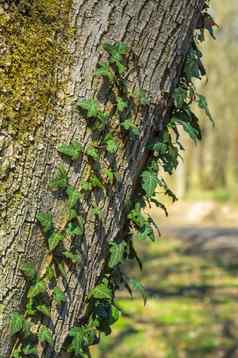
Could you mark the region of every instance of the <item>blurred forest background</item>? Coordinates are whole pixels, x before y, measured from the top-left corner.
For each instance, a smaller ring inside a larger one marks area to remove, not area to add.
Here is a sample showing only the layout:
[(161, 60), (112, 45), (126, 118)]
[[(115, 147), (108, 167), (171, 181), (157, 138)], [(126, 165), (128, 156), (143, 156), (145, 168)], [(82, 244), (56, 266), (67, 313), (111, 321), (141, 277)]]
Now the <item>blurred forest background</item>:
[(131, 298), (127, 292), (120, 292), (118, 305), (124, 314), (115, 325), (112, 336), (103, 337), (99, 347), (92, 351), (93, 358), (120, 358), (126, 356), (130, 358), (201, 358), (205, 357), (220, 358), (238, 358), (238, 186), (238, 132), (237, 109), (238, 83), (238, 0), (212, 0), (213, 15), (220, 27), (216, 32), (217, 42), (208, 36), (203, 50), (208, 77), (198, 90), (207, 96), (210, 110), (216, 124), (216, 128), (200, 113), (203, 132), (203, 141), (195, 146), (184, 134), (183, 143), (185, 148), (184, 157), (171, 184), (180, 199), (178, 203), (169, 208), (169, 218), (164, 218), (162, 213), (155, 209), (151, 209), (151, 215), (161, 227), (162, 236), (157, 243), (139, 243), (138, 249), (144, 263), (143, 273), (132, 265), (126, 268), (131, 275), (141, 280), (148, 294), (148, 301), (145, 307), (140, 295)]
[(189, 139), (184, 138), (185, 153), (184, 160), (177, 173), (177, 192), (180, 197), (185, 195), (198, 193), (206, 191), (215, 197), (226, 200), (231, 199), (237, 200), (238, 196), (237, 184), (238, 180), (238, 132), (237, 113), (238, 77), (238, 4), (237, 0), (222, 1), (220, 0), (213, 0), (212, 4), (213, 12), (212, 14), (220, 28), (216, 33), (217, 41), (209, 38), (202, 49), (208, 77), (201, 89), (207, 98), (209, 103), (209, 107), (217, 126), (213, 128), (203, 113), (199, 113), (199, 117), (202, 121), (203, 135), (203, 141), (196, 146), (191, 143)]

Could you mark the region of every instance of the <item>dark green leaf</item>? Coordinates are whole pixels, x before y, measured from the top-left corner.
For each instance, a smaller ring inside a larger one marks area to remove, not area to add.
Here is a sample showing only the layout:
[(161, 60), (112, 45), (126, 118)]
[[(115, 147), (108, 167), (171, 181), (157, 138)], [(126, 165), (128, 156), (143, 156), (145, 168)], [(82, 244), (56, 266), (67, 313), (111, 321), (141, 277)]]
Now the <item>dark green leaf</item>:
[(31, 301), (26, 304), (26, 309), (25, 314), (26, 312), (27, 316), (32, 316), (36, 315), (37, 312), (33, 305), (32, 299)]
[(51, 318), (51, 314), (49, 308), (45, 305), (44, 304), (36, 306), (37, 311), (41, 312), (41, 313), (49, 318)]
[(60, 189), (62, 190), (67, 188), (69, 180), (66, 170), (64, 167), (65, 166), (60, 165), (57, 169), (53, 177), (50, 181), (49, 183), (49, 187), (56, 190)]
[(111, 71), (109, 63), (100, 63), (96, 71), (96, 75), (99, 76), (105, 77), (106, 78), (111, 82), (115, 81), (114, 80), (114, 77), (112, 71)]
[(53, 297), (55, 301), (59, 304), (63, 303), (64, 301), (65, 303), (65, 295), (64, 293), (60, 288), (56, 287), (53, 290)]
[(37, 221), (40, 223), (42, 230), (44, 234), (48, 234), (52, 232), (54, 230), (53, 221), (53, 217), (51, 212), (38, 212), (36, 216)]
[(88, 146), (88, 148), (86, 150), (86, 155), (90, 157), (96, 161), (99, 161), (100, 159), (100, 155), (97, 149), (93, 146)]
[(99, 110), (98, 103), (96, 100), (92, 99), (85, 99), (78, 103), (79, 107), (87, 112), (87, 117), (90, 118), (96, 118)]
[(125, 70), (126, 68), (122, 62), (123, 62), (123, 58), (126, 54), (128, 50), (128, 49), (127, 45), (121, 42), (118, 42), (114, 44), (105, 43), (103, 47), (108, 53), (110, 55), (109, 60), (110, 63), (115, 64), (116, 67), (119, 74), (122, 74)]
[(66, 234), (69, 236), (73, 237), (82, 236), (84, 232), (81, 227), (74, 223), (69, 223), (66, 228)]
[(122, 122), (121, 123), (121, 127), (123, 127), (125, 131), (129, 131), (132, 135), (137, 136), (139, 136), (139, 130), (137, 126), (135, 125), (131, 119), (127, 119)]
[(71, 253), (73, 252), (68, 251), (64, 251), (63, 254), (66, 258), (68, 258), (71, 262), (75, 264), (80, 262), (81, 260), (80, 255), (76, 254)]
[(81, 180), (80, 185), (80, 190), (83, 192), (91, 191), (92, 189), (92, 185), (89, 181)]
[(113, 268), (123, 261), (124, 254), (126, 249), (127, 245), (125, 241), (123, 241), (119, 243), (115, 242), (112, 242), (110, 245), (110, 257), (109, 262), (108, 264), (110, 268)]
[(68, 350), (68, 352), (73, 352), (77, 354), (83, 355), (88, 346), (93, 344), (94, 343), (96, 334), (95, 329), (86, 326), (83, 326), (79, 327), (75, 327), (71, 328), (69, 332), (69, 336), (72, 337), (72, 341)]
[(52, 251), (58, 246), (60, 242), (64, 240), (64, 236), (60, 233), (58, 232), (53, 233), (51, 236), (50, 236), (48, 240), (49, 250)]
[(107, 182), (110, 184), (113, 184), (114, 178), (114, 174), (112, 170), (110, 169), (106, 169), (103, 171), (103, 175), (107, 178)]
[(22, 351), (21, 347), (17, 347), (19, 348), (14, 348), (14, 350), (11, 355), (11, 358), (23, 358)]
[(36, 347), (32, 346), (34, 345), (28, 344), (24, 347), (23, 348), (23, 353), (28, 356), (29, 355), (37, 355), (37, 351)]
[(67, 275), (65, 270), (65, 266), (64, 262), (58, 262), (57, 265), (57, 267), (63, 277), (67, 279)]
[(118, 148), (118, 144), (116, 140), (112, 134), (110, 133), (108, 134), (107, 134), (104, 140), (104, 144), (105, 142), (107, 152), (109, 152), (111, 154), (115, 154), (117, 152)]
[(144, 287), (139, 281), (134, 278), (130, 278), (129, 280), (129, 284), (132, 290), (136, 291), (141, 294), (144, 300), (144, 304), (146, 304), (147, 298), (147, 297)]
[(143, 227), (138, 230), (136, 230), (134, 235), (135, 239), (140, 240), (146, 240), (155, 241), (155, 238), (153, 230), (149, 223), (146, 223)]
[(74, 209), (76, 206), (80, 198), (80, 194), (77, 190), (77, 189), (70, 185), (71, 186), (68, 186), (66, 191), (68, 198), (68, 205), (70, 209)]
[(91, 207), (91, 214), (96, 217), (101, 217), (102, 209), (97, 207), (93, 207), (92, 209)]
[(33, 345), (29, 344), (28, 344), (24, 347), (23, 348), (23, 353), (26, 355), (37, 355), (37, 350)]
[(39, 280), (41, 281), (37, 281), (35, 285), (30, 287), (28, 291), (27, 296), (29, 298), (33, 298), (41, 294), (46, 292), (46, 286), (44, 282), (45, 281)]
[(13, 312), (10, 316), (10, 329), (11, 335), (17, 334), (18, 333), (24, 329), (25, 323), (25, 321), (24, 316), (17, 312)]
[(112, 300), (112, 291), (108, 286), (108, 281), (107, 279), (103, 279), (101, 283), (99, 284), (94, 288), (90, 291), (90, 296), (89, 294), (90, 299), (92, 296), (93, 298), (101, 300), (101, 299)]
[(206, 98), (202, 95), (198, 95), (197, 99), (197, 103), (200, 108), (205, 111), (205, 112), (207, 116), (214, 125), (214, 121), (208, 107), (208, 104)]
[(158, 184), (158, 182), (157, 173), (153, 171), (149, 170), (145, 170), (142, 174), (142, 188), (143, 188), (145, 192), (147, 197), (150, 198), (154, 196), (155, 195), (155, 191)]
[(126, 101), (122, 98), (118, 96), (117, 98), (116, 96), (116, 105), (117, 109), (119, 112), (123, 112), (127, 107), (128, 109), (128, 102)]
[(100, 179), (100, 178), (95, 175), (91, 175), (89, 180), (90, 180), (91, 187), (92, 189), (95, 188), (104, 189), (104, 186)]
[(38, 332), (38, 337), (39, 341), (43, 343), (47, 343), (51, 346), (53, 346), (53, 337), (52, 333), (46, 326), (42, 326), (40, 329), (39, 334)]
[(128, 215), (128, 219), (130, 219), (134, 224), (140, 228), (141, 227), (143, 227), (146, 221), (145, 217), (143, 216), (141, 212), (141, 208), (139, 203), (136, 203), (134, 209), (131, 210)]
[(73, 221), (71, 220), (77, 219), (78, 214), (76, 210), (74, 209), (67, 208), (67, 218), (68, 222)]
[(72, 159), (73, 160), (77, 160), (79, 159), (82, 152), (82, 148), (81, 144), (77, 142), (74, 142), (70, 144), (61, 144), (57, 146), (57, 150), (62, 154)]
[(187, 96), (187, 90), (181, 87), (177, 87), (174, 92), (174, 102), (176, 107), (180, 109), (184, 106)]
[(21, 268), (21, 270), (26, 278), (27, 279), (31, 281), (35, 281), (37, 277), (37, 273), (35, 269), (35, 267), (32, 263), (28, 262), (24, 264), (23, 264)]

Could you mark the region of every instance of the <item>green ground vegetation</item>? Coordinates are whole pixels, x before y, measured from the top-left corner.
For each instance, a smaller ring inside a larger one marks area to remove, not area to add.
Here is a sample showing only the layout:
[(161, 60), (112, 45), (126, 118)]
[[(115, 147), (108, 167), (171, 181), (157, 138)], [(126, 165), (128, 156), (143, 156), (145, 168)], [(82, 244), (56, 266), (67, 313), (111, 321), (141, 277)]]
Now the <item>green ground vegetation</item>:
[[(156, 244), (147, 244), (146, 253), (142, 245), (140, 249), (144, 254), (144, 272), (137, 274), (146, 287), (150, 297), (144, 307), (143, 300), (139, 297), (130, 298), (126, 292), (122, 292), (118, 301), (118, 305), (124, 313), (114, 328), (112, 337), (104, 337), (101, 342), (99, 350), (92, 353), (94, 358), (117, 358), (126, 356), (132, 358), (157, 358), (224, 357), (235, 349), (237, 340), (238, 304), (237, 300), (238, 284), (237, 268), (223, 265), (216, 258), (210, 259), (203, 255), (192, 253), (186, 254), (186, 246), (183, 240), (167, 239), (162, 239)], [(135, 274), (135, 268), (128, 268)]]

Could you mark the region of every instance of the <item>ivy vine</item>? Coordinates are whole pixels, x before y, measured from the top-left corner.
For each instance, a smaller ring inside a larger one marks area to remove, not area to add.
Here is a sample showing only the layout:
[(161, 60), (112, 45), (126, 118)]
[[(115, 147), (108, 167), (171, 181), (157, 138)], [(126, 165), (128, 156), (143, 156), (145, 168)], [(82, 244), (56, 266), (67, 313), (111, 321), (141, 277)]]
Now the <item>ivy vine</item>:
[[(77, 245), (72, 244), (70, 249), (64, 246), (65, 239), (81, 243), (84, 239), (85, 216), (80, 205), (90, 192), (99, 190), (106, 195), (107, 191), (117, 180), (117, 173), (114, 167), (106, 165), (101, 159), (106, 155), (115, 156), (118, 150), (128, 141), (137, 140), (140, 134), (140, 127), (137, 120), (137, 113), (150, 104), (150, 97), (141, 88), (132, 93), (128, 90), (125, 76), (129, 69), (127, 45), (121, 42), (103, 44), (103, 48), (108, 58), (103, 62), (99, 62), (95, 75), (108, 83), (110, 106), (110, 112), (105, 110), (95, 98), (85, 99), (78, 103), (78, 109), (84, 117), (88, 127), (94, 134), (94, 139), (84, 149), (78, 141), (58, 145), (57, 149), (60, 155), (69, 159), (72, 163), (86, 156), (88, 164), (87, 171), (80, 183), (79, 189), (71, 185), (67, 170), (61, 164), (56, 170), (49, 183), (49, 189), (61, 192), (65, 200), (66, 219), (59, 229), (56, 225), (51, 212), (39, 212), (36, 217), (48, 246), (47, 267), (40, 275), (29, 261), (20, 268), (29, 286), (27, 293), (24, 313), (12, 312), (10, 319), (10, 330), (15, 343), (10, 356), (16, 358), (37, 355), (38, 347), (44, 349), (54, 344), (54, 332), (50, 329), (51, 305), (63, 306), (66, 300), (64, 291), (58, 286), (59, 276), (66, 277), (66, 268), (80, 266), (81, 256)], [(151, 217), (142, 210), (151, 201), (167, 213), (165, 206), (157, 200), (156, 191), (159, 186), (172, 200), (176, 200), (175, 194), (171, 191), (162, 175), (165, 172), (171, 175), (176, 168), (182, 147), (178, 128), (181, 127), (195, 142), (201, 139), (202, 135), (197, 116), (192, 110), (191, 105), (195, 104), (204, 111), (210, 120), (212, 120), (205, 97), (198, 93), (194, 85), (194, 79), (201, 79), (206, 73), (202, 63), (202, 55), (197, 44), (204, 40), (204, 31), (208, 30), (212, 37), (215, 23), (207, 12), (208, 4), (206, 4), (202, 14), (202, 23), (195, 32), (191, 47), (186, 56), (180, 78), (173, 92), (173, 104), (170, 118), (163, 129), (148, 142), (149, 159), (140, 175), (140, 182), (136, 199), (129, 209), (127, 215), (128, 233), (123, 240), (116, 240), (108, 243), (108, 256), (103, 276), (95, 288), (90, 291), (87, 297), (87, 310), (84, 324), (72, 327), (69, 332), (65, 349), (76, 357), (88, 356), (89, 346), (99, 342), (101, 333), (110, 334), (113, 323), (117, 321), (121, 314), (115, 303), (115, 291), (124, 284), (131, 294), (133, 290), (139, 292), (146, 302), (146, 295), (142, 284), (133, 278), (128, 278), (121, 269), (121, 265), (127, 260), (135, 259), (142, 269), (142, 265), (133, 244), (134, 240), (148, 240), (155, 241), (155, 229), (158, 229)], [(90, 210), (95, 217), (100, 217), (102, 210), (95, 205)], [(111, 122), (112, 116), (116, 123)]]

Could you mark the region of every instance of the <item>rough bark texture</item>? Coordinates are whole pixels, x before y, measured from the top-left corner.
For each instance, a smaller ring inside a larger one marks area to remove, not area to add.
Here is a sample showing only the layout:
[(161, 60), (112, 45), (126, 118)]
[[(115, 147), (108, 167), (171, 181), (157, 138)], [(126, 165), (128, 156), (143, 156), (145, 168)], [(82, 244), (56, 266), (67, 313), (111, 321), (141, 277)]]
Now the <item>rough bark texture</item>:
[[(4, 124), (3, 118), (0, 140), (1, 162), (5, 167), (1, 185), (0, 252), (0, 353), (8, 358), (10, 345), (7, 318), (12, 310), (21, 309), (24, 302), (25, 282), (19, 270), (20, 265), (26, 257), (39, 267), (46, 253), (46, 246), (35, 220), (36, 213), (40, 209), (52, 208), (58, 217), (64, 201), (47, 190), (47, 183), (49, 178), (60, 159), (55, 148), (56, 143), (68, 142), (73, 138), (78, 140), (85, 146), (90, 139), (90, 135), (86, 130), (85, 121), (75, 109), (75, 101), (81, 98), (90, 97), (97, 92), (98, 82), (93, 77), (100, 53), (100, 46), (105, 41), (124, 41), (138, 58), (139, 72), (131, 76), (130, 81), (140, 81), (140, 86), (147, 90), (153, 99), (147, 111), (140, 116), (141, 133), (138, 141), (129, 144), (125, 150), (120, 150), (117, 156), (117, 165), (120, 177), (115, 187), (109, 190), (107, 199), (103, 199), (99, 196), (94, 198), (103, 209), (103, 218), (101, 223), (90, 222), (86, 226), (86, 239), (82, 249), (84, 259), (78, 270), (69, 272), (66, 292), (67, 302), (61, 314), (53, 313), (54, 320), (52, 324), (55, 332), (55, 348), (58, 353), (61, 349), (69, 328), (82, 316), (86, 294), (95, 284), (101, 273), (105, 257), (106, 242), (115, 238), (121, 231), (125, 218), (125, 212), (140, 170), (146, 158), (146, 144), (153, 133), (163, 121), (168, 111), (168, 95), (175, 84), (179, 74), (185, 53), (189, 46), (193, 30), (205, 0), (74, 0), (71, 6), (70, 21), (76, 31), (72, 33), (70, 44), (71, 63), (67, 64), (62, 63), (56, 75), (61, 82), (66, 81), (67, 85), (57, 93), (54, 111), (46, 110), (35, 128), (19, 129), (17, 138), (9, 125)], [(69, 167), (72, 183), (78, 184), (86, 163), (85, 157), (73, 170)], [(60, 355), (49, 351), (43, 354), (44, 357), (55, 357)], [(105, 97), (103, 90), (100, 96)], [(63, 0), (57, 2), (64, 4)]]

